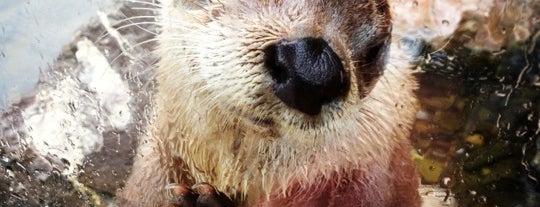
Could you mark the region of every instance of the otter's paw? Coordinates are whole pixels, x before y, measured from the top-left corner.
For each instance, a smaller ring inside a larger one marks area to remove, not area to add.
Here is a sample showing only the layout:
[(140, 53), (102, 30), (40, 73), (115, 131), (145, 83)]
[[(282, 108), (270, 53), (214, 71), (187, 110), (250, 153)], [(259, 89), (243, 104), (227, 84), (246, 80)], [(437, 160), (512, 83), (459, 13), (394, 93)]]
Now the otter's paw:
[(199, 183), (194, 185), (190, 188), (186, 186), (177, 184), (170, 184), (166, 186), (167, 193), (170, 200), (171, 206), (178, 207), (233, 207), (235, 206), (231, 199), (223, 193), (218, 191), (211, 185), (207, 183)]

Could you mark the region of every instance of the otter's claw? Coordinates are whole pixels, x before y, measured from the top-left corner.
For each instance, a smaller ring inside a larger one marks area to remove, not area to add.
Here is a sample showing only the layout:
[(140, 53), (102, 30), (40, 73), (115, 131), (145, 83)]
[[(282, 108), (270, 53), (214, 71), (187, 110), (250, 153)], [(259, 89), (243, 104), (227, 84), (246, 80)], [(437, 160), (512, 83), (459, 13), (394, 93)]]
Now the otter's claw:
[(231, 199), (224, 194), (214, 189), (214, 187), (207, 183), (198, 183), (189, 188), (183, 185), (175, 184), (170, 184), (165, 187), (172, 206), (177, 207), (233, 207), (235, 206)]
[(198, 207), (232, 207), (236, 206), (234, 204), (229, 197), (228, 197), (223, 193), (217, 191), (214, 187), (207, 183), (199, 183), (192, 186), (192, 189), (196, 191), (199, 195), (199, 196), (196, 203)]
[(196, 202), (198, 198), (198, 196), (194, 191), (187, 187), (182, 185), (176, 184), (170, 184), (165, 187), (167, 194), (167, 195), (170, 200), (171, 206), (178, 207), (197, 207)]

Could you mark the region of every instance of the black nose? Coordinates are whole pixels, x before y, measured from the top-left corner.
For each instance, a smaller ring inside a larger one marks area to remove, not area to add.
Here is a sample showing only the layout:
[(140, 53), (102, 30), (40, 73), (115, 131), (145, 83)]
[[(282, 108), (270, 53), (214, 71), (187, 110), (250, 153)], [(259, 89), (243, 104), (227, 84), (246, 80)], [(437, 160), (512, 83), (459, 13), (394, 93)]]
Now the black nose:
[(281, 41), (276, 44), (269, 47), (266, 52), (266, 64), (274, 80), (273, 86), (275, 95), (281, 99), (288, 106), (310, 115), (315, 115), (319, 114), (323, 105), (335, 99), (346, 92), (349, 86), (349, 81), (348, 76), (344, 69), (340, 59), (324, 39), (317, 38), (303, 38), (290, 41)]

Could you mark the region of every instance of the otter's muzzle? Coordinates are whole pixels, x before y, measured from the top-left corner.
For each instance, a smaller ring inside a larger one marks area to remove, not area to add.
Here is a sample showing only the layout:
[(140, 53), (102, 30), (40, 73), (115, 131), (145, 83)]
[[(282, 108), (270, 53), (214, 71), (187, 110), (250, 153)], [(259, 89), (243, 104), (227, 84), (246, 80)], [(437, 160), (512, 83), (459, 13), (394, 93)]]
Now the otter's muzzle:
[(287, 105), (309, 115), (316, 115), (320, 113), (323, 105), (332, 101), (345, 93), (349, 87), (349, 79), (338, 56), (332, 49), (325, 40), (318, 38), (303, 38), (290, 41), (281, 41), (269, 47), (266, 52), (266, 64), (274, 80), (273, 87), (275, 95)]

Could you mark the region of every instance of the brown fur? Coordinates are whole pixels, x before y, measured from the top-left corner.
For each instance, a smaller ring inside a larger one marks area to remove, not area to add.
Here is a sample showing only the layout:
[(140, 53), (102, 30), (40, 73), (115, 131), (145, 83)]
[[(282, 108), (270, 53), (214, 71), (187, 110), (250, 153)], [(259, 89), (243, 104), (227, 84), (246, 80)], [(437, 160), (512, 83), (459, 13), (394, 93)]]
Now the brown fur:
[[(417, 190), (419, 182), (409, 154), (411, 149), (408, 138), (417, 105), (413, 93), (416, 86), (408, 66), (408, 57), (400, 52), (399, 46), (394, 40), (389, 49), (374, 62), (367, 62), (372, 48), (380, 44), (389, 45), (391, 28), (390, 15), (385, 1), (365, 0), (332, 1), (322, 0), (301, 1), (293, 0), (223, 0), (219, 1), (169, 0), (162, 3), (160, 22), (162, 30), (158, 38), (160, 46), (156, 52), (161, 58), (159, 64), (158, 91), (155, 102), (155, 116), (150, 124), (151, 129), (147, 141), (141, 143), (140, 153), (126, 187), (118, 196), (121, 206), (166, 206), (163, 189), (166, 184), (173, 182), (190, 185), (196, 182), (208, 182), (235, 199), (239, 205), (248, 206), (419, 206), (420, 200)], [(304, 37), (317, 37), (325, 39), (342, 60), (343, 65), (351, 79), (351, 88), (345, 96), (323, 106), (321, 114), (313, 117), (287, 107), (272, 92), (272, 79), (264, 65), (264, 51), (267, 46), (282, 39), (294, 39)]]

